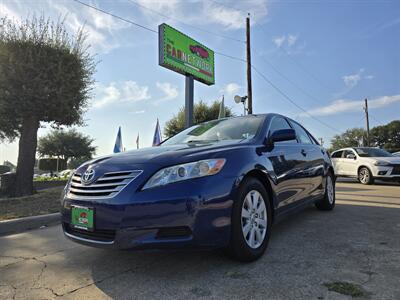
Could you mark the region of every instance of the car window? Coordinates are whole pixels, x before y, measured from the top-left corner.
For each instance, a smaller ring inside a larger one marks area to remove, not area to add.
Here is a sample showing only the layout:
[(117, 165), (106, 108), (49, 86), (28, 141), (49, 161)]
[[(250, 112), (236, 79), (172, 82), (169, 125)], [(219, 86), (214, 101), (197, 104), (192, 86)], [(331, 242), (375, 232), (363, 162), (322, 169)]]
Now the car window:
[[(289, 124), (284, 118), (280, 117), (274, 117), (271, 123), (269, 131), (269, 135), (273, 134), (275, 131), (285, 129), (292, 129)], [(278, 142), (276, 143), (297, 143), (297, 142), (294, 138), (294, 140)]]
[(336, 151), (338, 152), (334, 152), (331, 157), (334, 158), (341, 158), (342, 156), (343, 151)]
[(305, 144), (312, 144), (312, 142), (308, 134), (307, 133), (301, 126), (294, 122), (291, 122), (292, 125), (296, 132), (296, 134), (300, 142), (300, 143)]
[(355, 153), (351, 150), (344, 150), (344, 153), (343, 158), (347, 158), (347, 155), (350, 155), (355, 156)]

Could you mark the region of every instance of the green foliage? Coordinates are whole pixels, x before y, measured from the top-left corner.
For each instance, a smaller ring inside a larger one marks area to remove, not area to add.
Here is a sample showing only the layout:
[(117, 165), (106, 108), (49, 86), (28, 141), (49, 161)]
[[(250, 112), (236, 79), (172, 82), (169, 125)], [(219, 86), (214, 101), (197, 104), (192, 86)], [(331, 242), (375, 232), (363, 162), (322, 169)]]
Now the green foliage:
[[(210, 105), (208, 105), (202, 101), (198, 103), (194, 104), (194, 124), (196, 124), (216, 119), (218, 119), (220, 106), (220, 101), (215, 101)], [(177, 115), (176, 115), (170, 120), (166, 122), (164, 130), (164, 135), (168, 138), (175, 135), (181, 131), (185, 128), (185, 117), (184, 106), (179, 111)], [(225, 114), (227, 118), (233, 115), (231, 109), (225, 106)]]
[[(43, 158), (38, 160), (38, 166), (39, 170), (46, 171), (53, 171), (51, 172), (60, 171), (66, 169), (67, 165), (66, 161), (62, 159), (52, 158)], [(58, 163), (57, 161), (58, 159)]]
[(82, 114), (86, 107), (93, 81), (92, 77), (95, 64), (83, 44), (85, 37), (80, 30), (74, 38), (69, 36), (64, 27), (63, 20), (56, 23), (42, 17), (38, 18), (34, 17), (19, 24), (13, 22), (5, 18), (0, 20), (0, 26), (4, 29), (0, 33), (0, 139), (7, 139), (12, 140), (19, 136), (24, 119), (28, 117), (34, 117), (37, 121), (50, 122), (56, 125), (70, 125), (82, 123)]
[(355, 147), (359, 146), (361, 141), (361, 143), (366, 140), (366, 131), (362, 128), (352, 128), (354, 129), (349, 129), (344, 133), (340, 135), (335, 135), (331, 141), (331, 146), (330, 151), (334, 151), (341, 148), (350, 147)]
[[(373, 127), (370, 131), (370, 146), (375, 147), (383, 148), (391, 152), (400, 151), (400, 120), (395, 120), (385, 125)], [(348, 130), (344, 133), (340, 135), (335, 135), (331, 141), (331, 146), (330, 151), (334, 151), (341, 148), (350, 147), (355, 147), (359, 146), (360, 142), (365, 142), (367, 138), (366, 130), (361, 128), (354, 128)]]
[(96, 147), (92, 146), (93, 139), (73, 129), (67, 131), (63, 130), (54, 130), (45, 136), (39, 138), (37, 151), (40, 156), (58, 157), (63, 158), (66, 162), (70, 159), (80, 159), (89, 160), (95, 153)]
[(69, 178), (69, 176), (64, 176), (56, 177), (58, 176), (52, 177), (44, 176), (40, 176), (35, 178), (34, 177), (34, 181), (42, 182), (53, 181), (67, 181)]
[(87, 161), (91, 159), (91, 157), (82, 157), (80, 158), (73, 158), (68, 161), (68, 165), (67, 165), (69, 169), (76, 169), (81, 165)]
[(11, 171), (11, 168), (9, 166), (5, 165), (0, 165), (0, 175)]
[(18, 196), (29, 195), (33, 193), (33, 172), (37, 142), (37, 132), (41, 122), (50, 123), (52, 127), (67, 126), (83, 123), (82, 115), (87, 106), (93, 84), (93, 76), (95, 69), (94, 59), (84, 44), (85, 36), (80, 28), (75, 36), (70, 36), (65, 29), (64, 20), (54, 22), (42, 17), (38, 18), (34, 16), (22, 22), (14, 22), (6, 18), (0, 18), (0, 140), (7, 140), (12, 141), (19, 136), (19, 150), (15, 185), (13, 195)]
[(396, 120), (391, 122), (386, 125), (374, 127), (370, 132), (371, 138), (371, 145), (380, 147), (393, 152), (400, 151), (400, 120)]

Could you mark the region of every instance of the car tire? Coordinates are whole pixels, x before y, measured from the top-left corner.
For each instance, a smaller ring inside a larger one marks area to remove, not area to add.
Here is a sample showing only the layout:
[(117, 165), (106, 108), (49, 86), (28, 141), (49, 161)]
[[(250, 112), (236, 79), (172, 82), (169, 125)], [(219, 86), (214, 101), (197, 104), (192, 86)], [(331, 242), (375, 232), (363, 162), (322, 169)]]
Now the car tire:
[(366, 167), (361, 167), (358, 172), (358, 179), (361, 184), (363, 184), (368, 185), (373, 184), (374, 180), (373, 176), (370, 170)]
[(329, 172), (326, 177), (325, 190), (324, 197), (320, 200), (315, 203), (316, 207), (320, 210), (330, 211), (331, 209), (332, 211), (335, 206), (335, 178), (331, 172)]
[(250, 262), (255, 260), (262, 256), (267, 247), (271, 232), (272, 220), (272, 215), (270, 198), (263, 184), (257, 179), (249, 177), (244, 179), (240, 187), (232, 208), (231, 225), (231, 234), (229, 246), (226, 250), (230, 257), (243, 262)]

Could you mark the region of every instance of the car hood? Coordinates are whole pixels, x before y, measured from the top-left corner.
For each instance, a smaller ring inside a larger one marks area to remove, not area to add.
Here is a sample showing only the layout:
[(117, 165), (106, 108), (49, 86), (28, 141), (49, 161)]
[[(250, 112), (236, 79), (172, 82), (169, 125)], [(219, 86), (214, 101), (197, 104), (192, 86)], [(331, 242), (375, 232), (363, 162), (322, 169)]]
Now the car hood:
[(128, 151), (107, 156), (100, 157), (87, 162), (79, 168), (79, 171), (84, 171), (88, 166), (111, 170), (122, 170), (136, 166), (142, 166), (151, 165), (160, 167), (193, 161), (199, 159), (213, 158), (224, 151), (229, 151), (238, 148), (243, 147), (247, 144), (245, 142), (235, 140), (237, 141), (221, 141), (206, 143), (197, 143), (159, 146), (157, 147), (151, 147)]
[(386, 162), (390, 164), (400, 164), (400, 157), (364, 157), (362, 158), (370, 161), (373, 162), (379, 161), (382, 162)]

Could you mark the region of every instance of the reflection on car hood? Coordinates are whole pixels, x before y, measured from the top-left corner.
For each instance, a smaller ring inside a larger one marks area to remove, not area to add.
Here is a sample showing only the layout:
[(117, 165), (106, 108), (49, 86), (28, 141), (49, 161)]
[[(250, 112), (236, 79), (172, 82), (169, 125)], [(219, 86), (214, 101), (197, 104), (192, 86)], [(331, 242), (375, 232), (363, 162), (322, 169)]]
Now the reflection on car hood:
[(382, 162), (386, 162), (392, 164), (400, 164), (400, 157), (360, 157), (364, 159), (371, 160), (373, 162), (379, 161)]
[(197, 159), (198, 156), (203, 156), (210, 157), (217, 152), (230, 150), (233, 148), (245, 146), (245, 144), (237, 140), (224, 140), (226, 141), (221, 141), (205, 143), (195, 143), (172, 145), (168, 145), (156, 147), (151, 147), (128, 151), (96, 159), (90, 162), (90, 164), (117, 165), (126, 164), (135, 165), (150, 164), (165, 165), (179, 163), (182, 161), (188, 161)]

